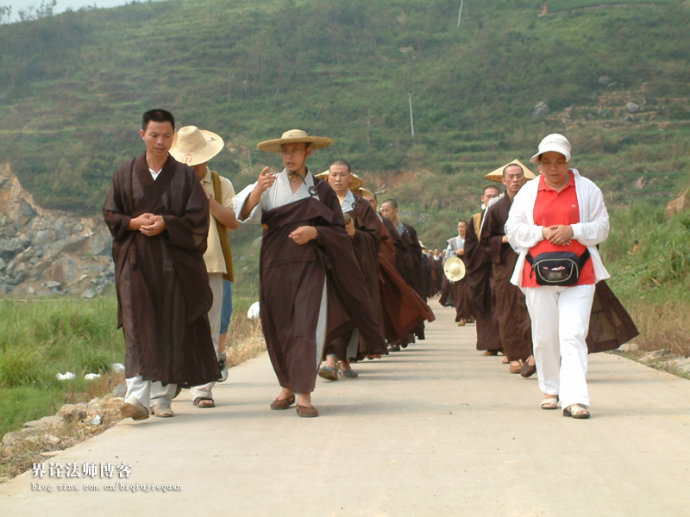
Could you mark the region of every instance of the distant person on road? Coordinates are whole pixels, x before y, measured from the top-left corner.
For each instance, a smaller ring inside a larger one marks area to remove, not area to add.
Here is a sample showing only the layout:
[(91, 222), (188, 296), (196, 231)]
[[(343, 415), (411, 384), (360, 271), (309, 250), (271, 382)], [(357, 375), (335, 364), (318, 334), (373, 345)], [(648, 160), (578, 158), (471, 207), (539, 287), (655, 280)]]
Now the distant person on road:
[(368, 202), (376, 214), (379, 223), (378, 228), (380, 237), (379, 258), (380, 273), (379, 278), (383, 315), (383, 322), (384, 334), (390, 347), (399, 350), (400, 344), (407, 343), (411, 333), (426, 321), (432, 322), (435, 318), (433, 312), (422, 297), (407, 283), (397, 268), (396, 251), (391, 234), (396, 232), (392, 223), (378, 212), (378, 202), (375, 193), (370, 190), (361, 188), (362, 198)]
[[(456, 311), (456, 315), (455, 320), (458, 326), (463, 326), (468, 322), (472, 321), (473, 317), (468, 298), (468, 285), (467, 278), (463, 277), (461, 280), (453, 282), (447, 279), (450, 296)], [(464, 255), (465, 239), (467, 232), (467, 223), (464, 221), (459, 221), (457, 225), (457, 235), (447, 240), (446, 259), (456, 257), (464, 262)]]
[(493, 308), (495, 296), (491, 276), (491, 260), (486, 250), (480, 243), (480, 229), (485, 215), (485, 211), (491, 200), (499, 196), (499, 189), (494, 185), (487, 185), (482, 189), (481, 202), (482, 211), (474, 214), (468, 223), (466, 232), (462, 258), (466, 268), (467, 295), (469, 311), (475, 319), (477, 340), (476, 348), (487, 356), (497, 356), (502, 350), (496, 314)]
[[(224, 149), (224, 141), (218, 134), (192, 126), (184, 126), (177, 133), (169, 153), (177, 160), (190, 166), (194, 171), (201, 184), (209, 203), (210, 217), (207, 241), (207, 248), (204, 254), (204, 258), (209, 278), (209, 283), (213, 296), (213, 302), (208, 314), (213, 342), (221, 372), (220, 381), (226, 381), (228, 374), (224, 342), (222, 347), (219, 339), (221, 327), (221, 312), (223, 301), (223, 280), (233, 280), (233, 266), (228, 231), (236, 229), (239, 225), (233, 210), (232, 201), (235, 194), (232, 184), (228, 179), (209, 169), (207, 162)], [(203, 385), (191, 387), (191, 393), (194, 406), (201, 408), (211, 408), (215, 406), (212, 391), (215, 381)], [(172, 416), (165, 414), (159, 415), (154, 412), (158, 416)]]
[(537, 179), (526, 184), (515, 196), (505, 228), (510, 243), (520, 251), (511, 282), (524, 290), (530, 315), (534, 353), (540, 388), (544, 396), (541, 405), (543, 409), (556, 409), (560, 399), (563, 409), (563, 415), (579, 419), (589, 418), (590, 399), (586, 379), (588, 350), (586, 342), (596, 282), (610, 277), (603, 264), (596, 246), (608, 237), (609, 219), (601, 191), (592, 181), (581, 176), (577, 169), (570, 168), (571, 144), (562, 134), (550, 134), (543, 138), (530, 162), (538, 164), (540, 174)]
[[(326, 181), (332, 187), (338, 198), (346, 223), (346, 229), (356, 257), (363, 274), (373, 311), (372, 315), (383, 334), (383, 319), (380, 287), (379, 282), (379, 250), (381, 241), (378, 219), (370, 204), (359, 195), (352, 192), (362, 187), (362, 180), (352, 173), (350, 164), (346, 160), (338, 159), (331, 164), (328, 171), (317, 176)], [(346, 331), (326, 343), (325, 362), (319, 369), (319, 376), (328, 380), (337, 380), (339, 371), (347, 378), (355, 378), (359, 375), (351, 368), (350, 360), (386, 354), (387, 350), (384, 341), (370, 343), (360, 337), (358, 329), (349, 324)]]
[[(402, 222), (399, 217), (398, 202), (394, 199), (387, 199), (381, 203), (381, 215), (391, 223), (387, 227), (396, 250), (396, 265), (399, 273), (426, 303), (426, 293), (424, 289), (424, 275), (422, 250), (416, 230), (410, 225)], [(425, 337), (424, 322), (422, 322), (398, 344), (392, 344), (389, 348), (393, 351), (399, 351), (401, 347), (405, 348), (411, 343), (415, 343), (415, 335), (422, 341)]]
[(175, 122), (171, 112), (159, 109), (144, 112), (140, 134), (145, 146), (145, 153), (120, 165), (115, 173), (103, 209), (104, 217), (112, 235), (118, 305), (118, 326), (122, 327), (126, 346), (125, 367), (127, 390), (120, 415), (138, 420), (148, 418), (150, 408), (168, 411), (178, 385), (188, 386), (201, 384), (218, 379), (220, 374), (211, 336), (207, 314), (212, 302), (203, 256), (206, 246), (209, 216), (208, 200), (192, 169), (168, 155), (173, 139)]
[(333, 295), (342, 303), (364, 339), (383, 343), (384, 339), (374, 320), (363, 277), (346, 230), (339, 200), (330, 185), (309, 173), (306, 162), (312, 151), (329, 146), (333, 141), (329, 138), (308, 135), (304, 130), (295, 129), (284, 132), (280, 138), (265, 141), (256, 145), (259, 150), (280, 154), (285, 168), (276, 174), (265, 167), (254, 184), (248, 186), (235, 197), (234, 206), (240, 222), (261, 221), (263, 229), (260, 263), (260, 316), (270, 358), (282, 390), (270, 406), (273, 410), (285, 410), (297, 401), (297, 414), (301, 417), (317, 417), (318, 413), (311, 400), (326, 337), (328, 321), (328, 306)]
[(531, 376), (535, 371), (535, 364), (532, 352), (531, 324), (523, 293), (515, 286), (510, 281), (518, 256), (509, 243), (504, 228), (514, 197), (525, 184), (527, 177), (535, 178), (531, 171), (525, 171), (520, 164), (512, 162), (503, 168), (501, 180), (505, 187), (505, 193), (494, 200), (486, 210), (480, 234), (480, 244), (485, 247), (491, 261), (492, 279), (495, 296), (494, 310), (497, 317), (500, 339), (503, 351), (509, 362), (509, 372), (513, 374), (521, 373), (525, 377)]

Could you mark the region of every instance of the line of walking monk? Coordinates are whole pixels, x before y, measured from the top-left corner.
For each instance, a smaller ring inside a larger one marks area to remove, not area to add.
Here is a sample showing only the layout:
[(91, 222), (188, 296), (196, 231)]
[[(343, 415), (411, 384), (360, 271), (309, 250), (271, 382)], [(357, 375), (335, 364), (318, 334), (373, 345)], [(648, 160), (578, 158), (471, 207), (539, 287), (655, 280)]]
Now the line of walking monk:
[[(332, 380), (356, 376), (350, 360), (374, 359), (424, 338), (424, 322), (435, 318), (425, 299), (440, 289), (439, 259), (426, 257), (414, 228), (400, 221), (396, 200), (387, 198), (378, 209), (376, 194), (366, 189), (345, 160), (335, 160), (324, 174), (313, 174), (306, 165), (312, 151), (332, 145), (333, 140), (294, 129), (257, 145), (258, 150), (280, 154), (284, 169), (275, 173), (265, 166), (256, 181), (235, 195), (231, 183), (207, 168), (207, 162), (225, 147), (219, 135), (189, 125), (175, 134), (175, 118), (166, 110), (152, 110), (144, 114), (140, 134), (147, 148), (144, 154), (119, 166), (102, 211), (113, 236), (119, 323), (125, 336), (127, 392), (121, 415), (140, 421), (151, 413), (160, 417), (174, 416), (169, 403), (181, 387), (192, 387), (195, 407), (214, 407), (211, 391), (215, 382), (225, 380), (224, 355), (219, 343), (222, 279), (232, 280), (232, 262), (226, 230), (254, 221), (263, 225), (259, 281), (260, 317), (269, 355), (281, 389), (269, 408), (280, 411), (295, 405), (299, 417), (319, 416), (311, 400), (317, 376)], [(448, 287), (455, 301), (458, 321), (476, 320), (477, 348), (488, 354), (505, 353), (512, 372), (534, 373), (529, 319), (522, 292), (508, 283), (517, 259), (503, 231), (512, 200), (530, 171), (514, 162), (500, 172), (507, 191), (502, 197), (495, 186), (485, 187), (481, 201), (490, 208), (458, 226), (459, 236), (448, 241), (447, 276), (458, 274), (458, 257), (468, 274)], [(593, 315), (595, 348), (615, 347), (620, 340), (611, 317), (594, 298)], [(603, 281), (597, 283), (597, 295), (615, 300)]]

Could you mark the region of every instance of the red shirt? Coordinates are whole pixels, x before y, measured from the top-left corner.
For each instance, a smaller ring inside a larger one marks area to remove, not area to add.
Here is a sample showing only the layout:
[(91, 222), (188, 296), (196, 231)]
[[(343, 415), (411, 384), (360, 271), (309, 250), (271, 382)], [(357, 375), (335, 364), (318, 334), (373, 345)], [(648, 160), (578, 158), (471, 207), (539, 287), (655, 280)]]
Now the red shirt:
[[(569, 171), (569, 181), (565, 188), (558, 192), (546, 185), (543, 176), (539, 176), (539, 185), (533, 213), (535, 224), (541, 226), (568, 225), (580, 222), (579, 209), (573, 172)], [(579, 257), (586, 250), (586, 246), (573, 239), (568, 246), (558, 246), (544, 239), (530, 249), (529, 254), (534, 257), (543, 252), (562, 251), (570, 251), (576, 253)], [(580, 272), (579, 279), (577, 285), (595, 284), (595, 276), (591, 259), (588, 259)], [(536, 278), (532, 273), (532, 268), (528, 261), (524, 263), (522, 287), (541, 287), (536, 283)]]

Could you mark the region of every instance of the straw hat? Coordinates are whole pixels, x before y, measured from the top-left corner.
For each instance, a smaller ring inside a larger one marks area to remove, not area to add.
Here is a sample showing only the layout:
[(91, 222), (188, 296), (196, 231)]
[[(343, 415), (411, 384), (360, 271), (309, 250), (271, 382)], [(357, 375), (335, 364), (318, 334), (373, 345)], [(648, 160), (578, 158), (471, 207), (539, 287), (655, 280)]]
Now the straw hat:
[(360, 187), (359, 192), (360, 195), (365, 196), (369, 198), (374, 198), (375, 196), (374, 192), (364, 187)]
[(526, 180), (528, 181), (534, 179), (536, 176), (532, 171), (521, 162), (517, 159), (516, 159), (500, 167), (485, 175), (485, 179), (496, 182), (501, 183), (503, 175), (503, 170), (509, 165), (515, 164), (521, 167), (523, 171)]
[(461, 259), (456, 256), (452, 256), (447, 258), (444, 264), (444, 273), (449, 281), (456, 282), (464, 278), (466, 271), (465, 266)]
[(221, 151), (224, 147), (223, 139), (218, 135), (212, 132), (200, 129), (195, 126), (184, 126), (174, 135), (172, 145), (169, 152), (176, 160), (190, 166), (198, 165), (207, 162)]
[[(361, 179), (355, 174), (351, 172), (352, 179), (349, 188), (352, 192), (357, 193), (360, 188), (362, 187), (363, 183)], [(328, 180), (329, 171), (325, 171), (315, 175), (317, 177), (327, 182)]]
[(332, 139), (326, 137), (312, 136), (308, 136), (305, 131), (298, 129), (292, 129), (283, 133), (281, 137), (282, 138), (263, 141), (257, 144), (257, 149), (268, 152), (279, 153), (281, 152), (281, 145), (289, 143), (310, 143), (312, 149), (319, 149), (327, 147), (333, 143)]

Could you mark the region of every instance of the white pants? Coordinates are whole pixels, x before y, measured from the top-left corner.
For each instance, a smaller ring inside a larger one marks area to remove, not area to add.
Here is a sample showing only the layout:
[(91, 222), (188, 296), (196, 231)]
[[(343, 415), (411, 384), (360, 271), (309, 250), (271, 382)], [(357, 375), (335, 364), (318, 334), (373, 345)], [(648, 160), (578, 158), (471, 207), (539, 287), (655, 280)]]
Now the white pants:
[[(219, 347), (219, 339), (221, 319), (221, 313), (223, 297), (223, 273), (209, 273), (209, 283), (213, 296), (212, 305), (208, 313), (208, 316), (212, 339), (215, 351), (218, 353)], [(210, 382), (203, 385), (191, 387), (190, 391), (193, 400), (198, 397), (208, 398), (212, 398), (212, 392), (215, 382)]]
[(164, 387), (159, 381), (154, 381), (144, 380), (141, 375), (137, 375), (126, 379), (127, 391), (125, 397), (125, 402), (130, 403), (137, 401), (147, 408), (150, 408), (158, 404), (169, 406), (176, 393), (177, 384), (168, 384)]
[(595, 285), (567, 286), (542, 286), (535, 288), (525, 288), (526, 302), (530, 314), (533, 345), (540, 389), (545, 395), (558, 395), (563, 408), (575, 403), (589, 406), (590, 402), (586, 380), (588, 351), (586, 341)]

